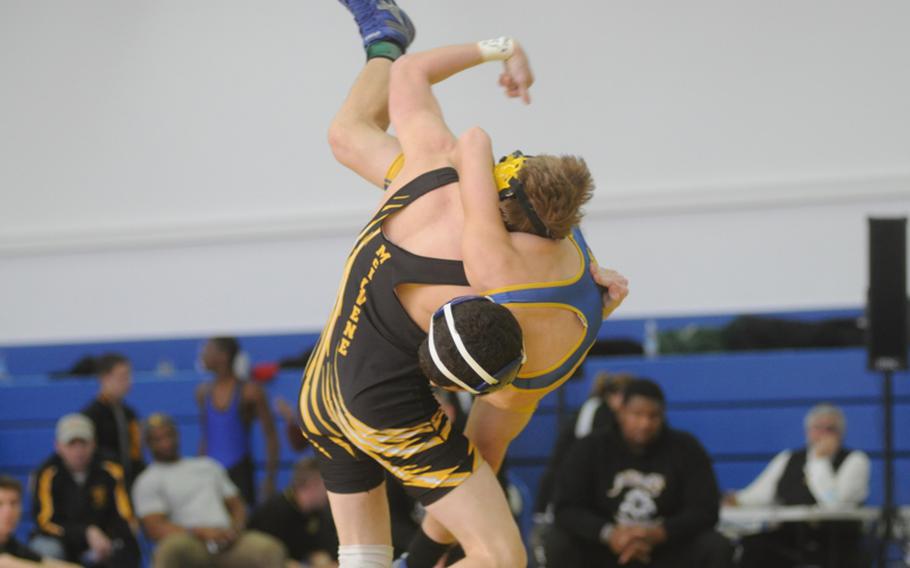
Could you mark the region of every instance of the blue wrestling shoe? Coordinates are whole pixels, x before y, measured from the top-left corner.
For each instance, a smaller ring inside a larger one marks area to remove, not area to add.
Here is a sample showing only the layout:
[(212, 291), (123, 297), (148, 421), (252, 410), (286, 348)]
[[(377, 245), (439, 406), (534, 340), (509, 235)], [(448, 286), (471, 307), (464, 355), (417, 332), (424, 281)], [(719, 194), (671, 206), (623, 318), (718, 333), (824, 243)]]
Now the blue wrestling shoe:
[(372, 44), (381, 41), (390, 41), (398, 45), (404, 50), (411, 44), (416, 33), (415, 27), (405, 12), (398, 7), (394, 0), (340, 0), (343, 5), (353, 14), (363, 40), (364, 47), (368, 47)]

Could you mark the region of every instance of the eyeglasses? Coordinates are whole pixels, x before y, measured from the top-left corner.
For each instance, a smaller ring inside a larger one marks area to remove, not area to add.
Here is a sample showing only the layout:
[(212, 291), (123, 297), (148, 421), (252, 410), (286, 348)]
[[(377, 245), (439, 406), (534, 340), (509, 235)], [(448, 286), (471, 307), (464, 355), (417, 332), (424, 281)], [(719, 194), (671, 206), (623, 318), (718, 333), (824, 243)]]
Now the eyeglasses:
[[(474, 394), (484, 394), (494, 387), (509, 385), (516, 378), (521, 367), (527, 360), (523, 346), (517, 357), (492, 375), (483, 368), (469, 353), (456, 329), (452, 310), (454, 306), (471, 301), (483, 300), (493, 302), (491, 298), (484, 296), (460, 296), (446, 303), (434, 312), (430, 323), (429, 342), (429, 349), (432, 360), (438, 369), (451, 381), (465, 390)], [(434, 326), (435, 321), (440, 315), (444, 317), (452, 339), (460, 355), (471, 368), (483, 381), (479, 384), (472, 387), (457, 377), (444, 365), (439, 357), (435, 347)]]

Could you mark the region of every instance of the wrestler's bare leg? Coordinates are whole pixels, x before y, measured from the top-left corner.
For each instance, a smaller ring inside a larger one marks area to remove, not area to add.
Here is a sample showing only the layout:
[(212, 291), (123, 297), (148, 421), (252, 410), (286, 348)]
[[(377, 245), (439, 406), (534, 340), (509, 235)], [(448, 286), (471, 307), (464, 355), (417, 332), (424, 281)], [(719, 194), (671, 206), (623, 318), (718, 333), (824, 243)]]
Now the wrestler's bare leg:
[(339, 538), (341, 544), (391, 544), (390, 516), (384, 483), (378, 487), (366, 492), (347, 494), (328, 492), (328, 496)]
[[(468, 417), (465, 433), (494, 471), (498, 471), (501, 465), (511, 441), (522, 431), (532, 417), (540, 396), (535, 393), (526, 393), (512, 388), (475, 399)], [(428, 537), (437, 543), (453, 543), (454, 537), (433, 515), (431, 511), (423, 520), (421, 528)]]
[(331, 123), (328, 138), (333, 154), (338, 161), (374, 185), (382, 188), (388, 167), (402, 151), (397, 139), (386, 132), (390, 123), (388, 111), (389, 73), (392, 61), (384, 58), (375, 58), (368, 61), (358, 75), (346, 99)]
[(460, 568), (511, 568), (527, 566), (527, 559), (518, 528), (509, 509), (502, 489), (493, 472), (487, 464), (483, 463), (480, 468), (461, 485), (439, 500), (427, 507), (427, 511), (451, 532), (461, 545), (466, 557), (452, 566)]

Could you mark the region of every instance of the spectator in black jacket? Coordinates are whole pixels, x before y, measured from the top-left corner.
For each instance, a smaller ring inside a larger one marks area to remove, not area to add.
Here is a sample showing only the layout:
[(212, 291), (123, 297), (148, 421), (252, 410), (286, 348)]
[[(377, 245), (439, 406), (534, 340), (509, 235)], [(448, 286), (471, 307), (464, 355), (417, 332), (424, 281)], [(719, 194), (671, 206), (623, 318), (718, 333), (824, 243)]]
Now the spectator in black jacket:
[(15, 539), (15, 532), (21, 516), (21, 509), (22, 487), (18, 481), (10, 477), (0, 475), (0, 566), (14, 559), (29, 561), (36, 563), (41, 563), (41, 556)]
[(534, 514), (547, 513), (552, 502), (556, 472), (575, 442), (597, 430), (616, 427), (616, 414), (621, 406), (625, 387), (634, 378), (632, 374), (601, 372), (594, 377), (590, 394), (577, 413), (573, 413), (561, 423), (548, 466), (541, 479), (536, 498)]
[(283, 492), (273, 495), (254, 511), (249, 524), (250, 528), (271, 535), (283, 543), (290, 559), (305, 566), (336, 566), (338, 539), (328, 504), (328, 496), (314, 457), (300, 460), (295, 466), (290, 484)]
[(76, 565), (57, 560), (45, 559), (16, 539), (15, 533), (21, 517), (23, 487), (17, 479), (0, 474), (0, 568), (73, 568), (79, 568)]
[(109, 353), (100, 357), (97, 362), (98, 367), (99, 389), (96, 399), (81, 411), (93, 422), (95, 428), (97, 449), (101, 456), (116, 462), (123, 468), (127, 489), (131, 488), (133, 482), (145, 466), (142, 457), (141, 430), (137, 413), (123, 401), (132, 386), (131, 363), (124, 355)]
[(133, 568), (139, 565), (139, 548), (130, 524), (135, 521), (124, 483), (122, 468), (116, 463), (99, 459), (95, 456), (94, 429), (90, 420), (82, 414), (69, 414), (59, 419), (56, 429), (56, 453), (41, 466), (35, 475), (35, 489), (33, 510), (36, 526), (36, 534), (29, 545), (42, 556), (83, 563), (88, 566), (107, 566), (113, 568)]
[(684, 568), (728, 568), (731, 564), (732, 548), (724, 538), (713, 530), (718, 518), (719, 491), (710, 459), (698, 441), (689, 434), (666, 427), (664, 395), (657, 383), (646, 379), (637, 379), (627, 384), (622, 405), (617, 416), (619, 429), (612, 431), (600, 431), (575, 443), (558, 474), (555, 499), (555, 526), (548, 539), (548, 568), (603, 568), (621, 565)]

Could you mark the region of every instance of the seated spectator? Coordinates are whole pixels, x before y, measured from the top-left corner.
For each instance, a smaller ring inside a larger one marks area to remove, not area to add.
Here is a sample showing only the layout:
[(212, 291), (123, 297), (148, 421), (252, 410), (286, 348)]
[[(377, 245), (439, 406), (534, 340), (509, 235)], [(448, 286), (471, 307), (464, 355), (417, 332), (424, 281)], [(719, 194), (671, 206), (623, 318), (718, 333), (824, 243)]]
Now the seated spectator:
[(273, 417), (263, 389), (257, 384), (240, 380), (233, 369), (240, 350), (237, 339), (228, 337), (215, 337), (207, 342), (202, 353), (202, 361), (206, 369), (214, 374), (213, 379), (200, 385), (196, 393), (202, 427), (199, 454), (211, 457), (227, 469), (233, 483), (238, 487), (243, 498), (251, 506), (256, 505), (256, 489), (254, 479), (254, 464), (252, 458), (250, 428), (254, 420), (259, 420), (266, 442), (266, 473), (261, 492), (263, 498), (270, 496), (273, 490), (279, 455), (279, 446)]
[(134, 520), (120, 465), (95, 456), (94, 428), (91, 421), (82, 414), (70, 414), (61, 418), (56, 424), (56, 453), (39, 468), (35, 475), (35, 491), (33, 509), (37, 531), (30, 543), (31, 548), (44, 557), (83, 563), (88, 566), (137, 567), (140, 561), (139, 548), (131, 526)]
[(22, 486), (16, 479), (5, 476), (0, 476), (0, 565), (11, 557), (36, 563), (41, 563), (41, 556), (15, 539), (15, 532), (21, 517)]
[(295, 465), (291, 482), (284, 492), (275, 494), (253, 512), (249, 524), (250, 528), (273, 536), (283, 543), (290, 559), (304, 565), (334, 566), (337, 561), (338, 539), (329, 508), (327, 493), (315, 459), (309, 458), (300, 461)]
[(11, 477), (0, 475), (0, 568), (79, 568), (75, 565), (61, 561), (49, 559), (43, 560), (41, 556), (18, 541), (14, 535), (21, 517), (22, 503), (22, 487), (18, 480)]
[(133, 498), (137, 513), (149, 538), (157, 544), (154, 556), (154, 568), (189, 568), (213, 566), (231, 568), (282, 568), (286, 556), (282, 545), (272, 537), (258, 532), (245, 530), (246, 506), (224, 468), (214, 460), (206, 457), (185, 458), (180, 456), (178, 431), (171, 418), (162, 414), (154, 414), (146, 421), (146, 442), (154, 460), (137, 479), (133, 489)]
[[(418, 520), (422, 511), (417, 503), (404, 489), (393, 475), (386, 471), (386, 492), (389, 503), (393, 550), (395, 558), (406, 551), (408, 544), (419, 527)], [(290, 447), (296, 451), (302, 452), (310, 445), (303, 435), (294, 410), (286, 400), (281, 397), (275, 397), (274, 402), (276, 414), (283, 418), (286, 424), (286, 435)], [(451, 415), (449, 420), (454, 420)]]
[[(726, 497), (725, 503), (732, 506), (817, 505), (824, 507), (859, 507), (865, 500), (869, 492), (870, 460), (864, 452), (842, 447), (847, 424), (841, 409), (829, 404), (821, 404), (812, 408), (805, 417), (806, 447), (794, 451), (786, 450), (779, 453), (749, 486)], [(809, 564), (831, 568), (867, 565), (862, 549), (860, 524), (852, 522), (827, 522), (810, 525), (803, 523), (785, 523), (775, 530), (747, 537), (743, 541), (743, 553), (740, 563), (744, 568), (773, 566), (781, 568)]]
[(685, 568), (725, 568), (731, 565), (732, 548), (725, 538), (713, 530), (718, 518), (719, 493), (710, 458), (694, 436), (666, 427), (664, 394), (657, 384), (647, 379), (635, 379), (628, 384), (617, 416), (618, 428), (596, 432), (574, 444), (558, 473), (555, 496), (555, 526), (548, 536), (547, 561), (548, 568), (604, 568), (622, 565)]
[(589, 396), (577, 413), (572, 413), (560, 426), (548, 466), (541, 479), (535, 504), (534, 513), (546, 513), (552, 504), (553, 486), (557, 469), (564, 460), (569, 450), (575, 441), (588, 435), (593, 431), (605, 428), (615, 428), (616, 420), (615, 414), (621, 408), (625, 386), (634, 378), (631, 374), (600, 372), (594, 378)]
[(120, 354), (110, 353), (100, 357), (97, 362), (98, 369), (99, 389), (96, 399), (83, 409), (82, 413), (91, 419), (95, 427), (97, 448), (100, 454), (119, 464), (123, 469), (128, 491), (145, 464), (142, 459), (141, 435), (139, 423), (136, 413), (124, 400), (132, 385), (131, 365), (127, 358)]

